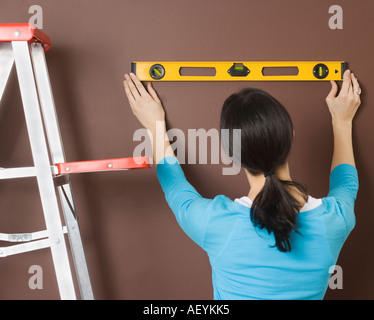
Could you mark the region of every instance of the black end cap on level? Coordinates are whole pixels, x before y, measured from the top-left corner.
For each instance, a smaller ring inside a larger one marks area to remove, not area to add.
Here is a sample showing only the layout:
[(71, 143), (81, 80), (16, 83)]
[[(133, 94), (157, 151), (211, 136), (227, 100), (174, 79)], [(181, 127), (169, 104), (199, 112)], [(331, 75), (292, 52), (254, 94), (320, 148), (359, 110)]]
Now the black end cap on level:
[(136, 63), (132, 62), (131, 65), (131, 72), (135, 74), (136, 74)]
[(345, 71), (346, 71), (348, 67), (348, 63), (347, 62), (343, 62), (342, 64), (341, 62), (341, 79), (343, 79), (343, 75)]

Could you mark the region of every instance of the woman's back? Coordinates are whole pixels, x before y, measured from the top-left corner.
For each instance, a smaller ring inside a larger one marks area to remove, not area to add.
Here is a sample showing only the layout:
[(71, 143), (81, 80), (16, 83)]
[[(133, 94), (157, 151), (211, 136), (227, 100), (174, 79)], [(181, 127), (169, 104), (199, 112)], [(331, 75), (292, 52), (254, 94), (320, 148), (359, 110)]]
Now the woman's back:
[[(231, 237), (226, 246), (216, 258), (211, 258), (215, 299), (322, 299), (327, 288), (329, 276), (329, 268), (336, 263), (338, 252), (330, 249), (329, 233), (334, 233), (336, 242), (340, 248), (345, 239), (345, 227), (333, 211), (329, 211), (329, 207), (333, 206), (333, 199), (323, 199), (322, 204), (313, 210), (299, 213), (297, 224), (300, 233), (292, 232), (290, 239), (292, 248), (290, 252), (281, 252), (274, 245), (274, 238), (264, 229), (258, 230), (248, 223), (248, 218), (244, 214), (239, 217), (231, 233)], [(327, 224), (325, 220), (330, 220), (331, 224)]]
[(260, 229), (254, 226), (250, 219), (250, 208), (224, 196), (218, 196), (213, 199), (205, 199), (188, 183), (179, 164), (175, 161), (171, 164), (167, 162), (158, 165), (157, 171), (159, 179), (169, 205), (172, 209), (181, 228), (199, 245), (207, 252), (212, 268), (212, 277), (215, 299), (322, 299), (327, 289), (330, 274), (328, 269), (335, 264), (344, 242), (355, 224), (354, 203), (358, 188), (357, 170), (352, 166), (343, 164), (335, 168), (330, 176), (330, 191), (328, 196), (318, 203), (310, 197), (304, 209), (315, 208), (307, 211), (301, 210), (297, 217), (297, 232), (293, 231), (290, 238), (291, 252), (280, 252), (276, 246), (273, 234), (269, 234), (266, 229)]

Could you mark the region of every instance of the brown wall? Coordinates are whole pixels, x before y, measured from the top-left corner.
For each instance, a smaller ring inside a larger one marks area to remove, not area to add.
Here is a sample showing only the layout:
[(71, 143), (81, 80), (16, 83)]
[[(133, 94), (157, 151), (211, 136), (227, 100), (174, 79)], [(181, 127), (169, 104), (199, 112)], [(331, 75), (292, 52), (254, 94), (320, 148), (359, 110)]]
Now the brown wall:
[[(139, 142), (133, 141), (133, 132), (141, 126), (131, 113), (122, 88), (123, 74), (130, 71), (130, 61), (163, 60), (219, 61), (260, 60), (346, 60), (361, 82), (363, 103), (355, 121), (354, 142), (360, 181), (360, 189), (356, 205), (357, 225), (341, 252), (338, 263), (343, 269), (343, 290), (328, 290), (326, 299), (374, 299), (374, 270), (373, 195), (374, 172), (372, 165), (374, 150), (373, 132), (374, 96), (370, 91), (373, 86), (374, 62), (373, 21), (374, 4), (372, 0), (345, 1), (253, 0), (109, 0), (42, 0), (36, 1), (2, 0), (0, 6), (0, 22), (29, 22), (28, 8), (35, 3), (43, 7), (44, 31), (51, 36), (53, 43), (47, 57), (67, 160), (71, 161), (125, 157), (130, 156)], [(204, 253), (181, 231), (165, 201), (154, 169), (128, 172), (98, 173), (72, 176), (72, 183), (95, 296), (99, 299), (212, 299), (212, 291), (209, 261)], [(228, 95), (246, 86), (259, 87), (271, 93), (286, 106), (294, 120), (296, 139), (290, 160), (293, 179), (307, 183), (312, 196), (321, 197), (326, 195), (332, 150), (332, 137), (330, 116), (324, 101), (330, 87), (327, 82), (181, 83), (155, 83), (166, 110), (169, 126), (187, 131), (188, 128), (218, 128), (220, 108)], [(0, 259), (0, 299), (55, 299), (59, 297), (48, 250)], [(21, 232), (36, 231), (44, 228), (41, 207), (34, 179), (24, 180), (0, 181), (0, 232)], [(0, 167), (30, 166), (32, 161), (15, 75), (9, 84), (0, 109)], [(221, 193), (233, 198), (247, 194), (248, 187), (244, 176), (221, 176), (221, 165), (184, 165), (189, 180), (203, 196), (212, 197)], [(28, 268), (35, 264), (42, 266), (44, 273), (43, 290), (30, 290), (28, 286)], [(342, 5), (344, 13), (344, 30), (330, 30), (328, 8), (334, 4)]]

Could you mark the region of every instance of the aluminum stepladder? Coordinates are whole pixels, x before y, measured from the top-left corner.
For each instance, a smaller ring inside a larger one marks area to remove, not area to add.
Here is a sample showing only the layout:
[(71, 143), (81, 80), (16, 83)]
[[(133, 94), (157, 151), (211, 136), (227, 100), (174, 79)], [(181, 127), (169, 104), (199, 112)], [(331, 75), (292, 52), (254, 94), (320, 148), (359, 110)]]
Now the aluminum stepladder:
[[(149, 168), (148, 159), (143, 157), (74, 162), (66, 163), (65, 158), (44, 52), (50, 49), (50, 39), (46, 34), (29, 24), (0, 24), (0, 104), (9, 77), (15, 63), (34, 165), (33, 167), (0, 169), (0, 179), (7, 179), (36, 177), (45, 220), (46, 230), (28, 233), (10, 234), (0, 233), (0, 241), (15, 242), (19, 243), (4, 247), (0, 247), (0, 258), (12, 255), (46, 248), (50, 248), (57, 280), (58, 287), (61, 299), (77, 299), (67, 247), (69, 244), (81, 298), (89, 300), (94, 298), (80, 232), (70, 183), (69, 174), (74, 173)], [(65, 240), (64, 233), (68, 234), (68, 241)], [(61, 207), (63, 215), (59, 213)]]

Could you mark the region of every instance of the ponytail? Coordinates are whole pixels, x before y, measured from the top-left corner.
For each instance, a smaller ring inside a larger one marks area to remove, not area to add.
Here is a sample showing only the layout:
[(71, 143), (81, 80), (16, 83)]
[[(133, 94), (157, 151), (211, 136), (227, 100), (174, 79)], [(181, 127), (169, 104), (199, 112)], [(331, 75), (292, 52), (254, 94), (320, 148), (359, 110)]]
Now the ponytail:
[(274, 234), (275, 244), (279, 251), (283, 252), (287, 252), (291, 251), (291, 247), (289, 239), (292, 231), (295, 230), (297, 233), (297, 228), (296, 224), (297, 214), (302, 206), (289, 192), (290, 187), (296, 187), (296, 189), (300, 191), (305, 201), (307, 198), (306, 188), (302, 185), (296, 182), (280, 180), (273, 174), (265, 174), (266, 178), (264, 187), (258, 194), (254, 200), (251, 209), (250, 216), (253, 224), (261, 229), (266, 228), (267, 231)]

